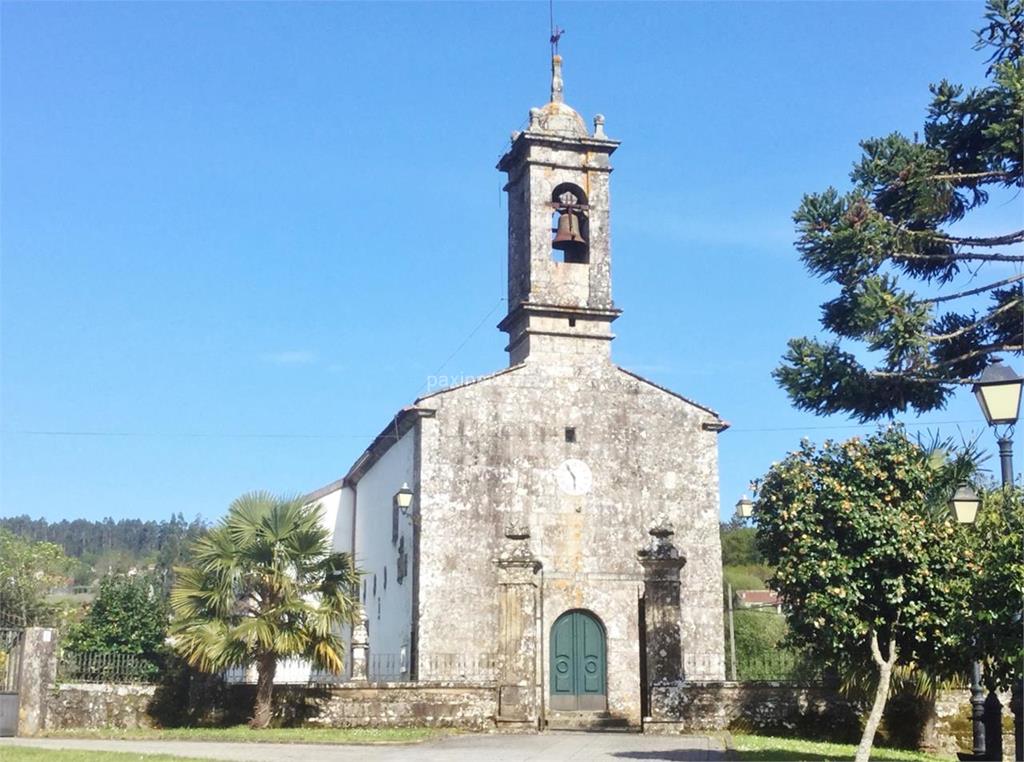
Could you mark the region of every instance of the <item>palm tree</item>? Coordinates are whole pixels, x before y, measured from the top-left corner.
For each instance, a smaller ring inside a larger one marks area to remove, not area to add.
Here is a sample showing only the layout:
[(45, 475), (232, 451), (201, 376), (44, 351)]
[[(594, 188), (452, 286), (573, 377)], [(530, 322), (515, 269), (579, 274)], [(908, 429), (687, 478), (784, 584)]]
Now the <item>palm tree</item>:
[(169, 597), (174, 618), (171, 630), (173, 648), (192, 666), (208, 672), (255, 664), (259, 680), (251, 728), (266, 728), (270, 722), (273, 683), (278, 661), (290, 657), (308, 658), (315, 667), (336, 673), (343, 669), (343, 643), (337, 634), (341, 625), (353, 622), (359, 605), (355, 591), (359, 576), (350, 554), (332, 552), (330, 533), (322, 524), (320, 505), (307, 505), (299, 498), (280, 498), (265, 492), (250, 492), (233, 501), (225, 518), (194, 544), (191, 565), (179, 569)]

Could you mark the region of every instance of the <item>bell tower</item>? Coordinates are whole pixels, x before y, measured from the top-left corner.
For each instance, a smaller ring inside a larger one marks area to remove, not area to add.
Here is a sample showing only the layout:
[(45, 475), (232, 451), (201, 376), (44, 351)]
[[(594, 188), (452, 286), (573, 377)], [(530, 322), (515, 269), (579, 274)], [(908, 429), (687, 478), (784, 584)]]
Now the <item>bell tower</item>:
[(498, 326), (509, 335), (510, 365), (525, 362), (582, 362), (610, 358), (611, 324), (621, 312), (614, 307), (611, 294), (609, 204), (610, 156), (620, 144), (604, 135), (604, 117), (595, 116), (593, 134), (589, 133), (581, 116), (564, 102), (560, 55), (552, 57), (551, 101), (543, 107), (531, 109), (528, 129), (513, 134), (510, 147), (497, 165), (507, 175), (508, 213), (508, 314)]

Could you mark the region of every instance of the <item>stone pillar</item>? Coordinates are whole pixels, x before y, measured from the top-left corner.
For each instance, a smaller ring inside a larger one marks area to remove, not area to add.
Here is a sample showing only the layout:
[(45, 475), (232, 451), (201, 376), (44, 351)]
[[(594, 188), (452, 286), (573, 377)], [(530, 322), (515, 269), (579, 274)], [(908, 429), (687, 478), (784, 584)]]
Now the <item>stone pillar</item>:
[(505, 531), (506, 538), (499, 555), (494, 562), (497, 567), (499, 604), (498, 723), (537, 727), (539, 718), (537, 698), (538, 604), (540, 562), (533, 556), (529, 546), (530, 531), (523, 526), (512, 524)]
[(351, 681), (366, 681), (368, 677), (369, 647), (368, 619), (364, 609), (360, 606), (357, 623), (353, 626), (352, 637), (352, 654)]
[(653, 538), (650, 546), (639, 550), (638, 556), (644, 571), (644, 598), (646, 653), (646, 671), (648, 684), (643, 688), (649, 694), (651, 686), (678, 683), (683, 679), (682, 662), (680, 588), (680, 572), (686, 561), (671, 539), (674, 532), (667, 520), (662, 519), (649, 531)]
[(56, 680), (57, 664), (57, 631), (49, 628), (29, 627), (23, 633), (22, 638), (18, 690), (19, 694), (18, 725), (17, 735), (22, 736), (31, 736), (39, 734), (46, 726), (47, 699), (50, 689)]

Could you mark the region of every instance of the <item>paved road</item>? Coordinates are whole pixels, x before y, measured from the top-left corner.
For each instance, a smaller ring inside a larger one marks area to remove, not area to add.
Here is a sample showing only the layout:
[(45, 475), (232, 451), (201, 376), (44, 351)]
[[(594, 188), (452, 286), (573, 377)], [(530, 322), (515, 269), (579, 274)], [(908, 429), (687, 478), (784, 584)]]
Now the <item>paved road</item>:
[(1, 739), (0, 750), (6, 744), (54, 749), (102, 750), (141, 753), (159, 753), (237, 762), (363, 762), (548, 762), (604, 760), (638, 760), (680, 762), (695, 762), (707, 760), (725, 760), (724, 745), (720, 739), (701, 736), (650, 736), (628, 733), (549, 732), (535, 735), (465, 735), (446, 737), (418, 744), (378, 746), (248, 743), (222, 743), (179, 741), (113, 741), (66, 739)]

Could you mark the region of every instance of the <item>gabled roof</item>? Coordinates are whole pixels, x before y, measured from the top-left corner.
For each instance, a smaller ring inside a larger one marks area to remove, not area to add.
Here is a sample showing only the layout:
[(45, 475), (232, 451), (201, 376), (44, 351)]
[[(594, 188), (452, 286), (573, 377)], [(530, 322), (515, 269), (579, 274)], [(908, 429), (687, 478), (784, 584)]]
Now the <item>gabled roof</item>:
[[(400, 410), (353, 464), (344, 477), (309, 493), (304, 499), (308, 502), (312, 502), (346, 486), (354, 485), (414, 424), (419, 418), (434, 416), (434, 409), (419, 406), (424, 401), (502, 376), (524, 368), (525, 362), (492, 373), (474, 378), (461, 384), (444, 388), (417, 398), (413, 404)], [(616, 364), (616, 369), (642, 382), (691, 405), (717, 418), (717, 424), (705, 424), (717, 431), (724, 431), (729, 425), (715, 411)]]
[(302, 498), (304, 503), (308, 504), (318, 500), (340, 489), (344, 486), (344, 479), (338, 479), (309, 493)]
[(443, 388), (435, 392), (430, 393), (416, 399), (413, 405), (417, 405), (422, 401), (486, 381), (515, 371), (525, 367), (525, 363), (520, 363), (492, 373), (472, 378), (472, 379), (461, 384)]
[(354, 484), (395, 444), (410, 430), (419, 418), (432, 417), (435, 413), (434, 409), (420, 407), (415, 404), (399, 411), (350, 468), (343, 480), (346, 486)]
[(654, 382), (638, 374), (620, 366), (616, 366), (618, 370), (636, 379), (661, 391), (679, 399), (710, 414), (720, 421), (723, 426), (722, 431), (729, 426), (728, 422), (722, 420), (720, 415), (712, 409), (706, 406), (696, 402)]

